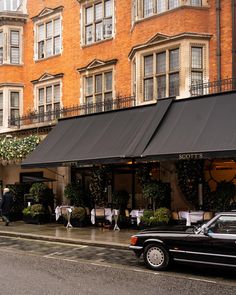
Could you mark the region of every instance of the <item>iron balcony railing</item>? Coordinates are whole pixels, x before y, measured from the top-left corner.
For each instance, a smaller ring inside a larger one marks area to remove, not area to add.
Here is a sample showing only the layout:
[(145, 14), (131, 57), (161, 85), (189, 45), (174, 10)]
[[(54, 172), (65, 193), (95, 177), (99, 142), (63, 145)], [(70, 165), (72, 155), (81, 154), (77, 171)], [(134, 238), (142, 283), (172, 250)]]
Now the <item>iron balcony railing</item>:
[(60, 118), (65, 118), (83, 115), (88, 114), (103, 112), (125, 108), (129, 108), (135, 106), (135, 97), (119, 97), (113, 100), (107, 100), (102, 102), (77, 105), (74, 105), (70, 107), (60, 108), (52, 110), (45, 112), (39, 112), (35, 111), (23, 116), (15, 117), (10, 117), (8, 122), (9, 126), (15, 126), (19, 127), (32, 124), (36, 124), (46, 122), (50, 122)]
[(191, 96), (198, 96), (210, 94), (219, 93), (234, 90), (236, 89), (236, 78), (228, 78), (226, 79), (209, 82), (203, 83), (198, 83), (192, 84), (190, 88), (190, 92)]

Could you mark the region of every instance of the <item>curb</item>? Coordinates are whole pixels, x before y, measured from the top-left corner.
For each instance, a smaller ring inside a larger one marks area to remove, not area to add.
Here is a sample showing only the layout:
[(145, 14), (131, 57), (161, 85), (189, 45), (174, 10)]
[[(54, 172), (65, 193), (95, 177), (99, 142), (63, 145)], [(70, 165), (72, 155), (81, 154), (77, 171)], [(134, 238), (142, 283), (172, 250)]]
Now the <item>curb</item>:
[(0, 231), (0, 236), (5, 237), (11, 237), (27, 239), (32, 240), (41, 241), (45, 241), (59, 243), (70, 244), (75, 245), (75, 244), (91, 246), (101, 247), (117, 249), (125, 250), (129, 250), (129, 245), (116, 243), (106, 243), (98, 241), (91, 241), (87, 240), (75, 239), (65, 238), (67, 239), (40, 235), (27, 234), (19, 233), (8, 232), (4, 231)]

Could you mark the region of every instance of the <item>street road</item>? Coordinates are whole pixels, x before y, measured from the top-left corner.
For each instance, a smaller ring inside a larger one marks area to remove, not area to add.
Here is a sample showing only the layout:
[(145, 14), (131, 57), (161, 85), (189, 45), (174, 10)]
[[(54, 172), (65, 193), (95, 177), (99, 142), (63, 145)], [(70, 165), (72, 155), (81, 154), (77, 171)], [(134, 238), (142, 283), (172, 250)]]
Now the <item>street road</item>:
[(137, 260), (131, 251), (80, 245), (72, 245), (32, 240), (0, 237), (0, 295), (42, 295), (46, 294), (53, 295), (71, 294), (82, 295), (86, 294), (103, 295), (126, 295), (133, 294), (137, 295), (141, 294), (170, 295), (186, 294), (197, 295), (205, 294), (210, 295), (236, 295), (236, 272), (221, 270), (215, 270), (211, 268), (182, 266), (178, 265), (165, 272), (156, 272), (147, 270), (144, 265), (142, 259)]

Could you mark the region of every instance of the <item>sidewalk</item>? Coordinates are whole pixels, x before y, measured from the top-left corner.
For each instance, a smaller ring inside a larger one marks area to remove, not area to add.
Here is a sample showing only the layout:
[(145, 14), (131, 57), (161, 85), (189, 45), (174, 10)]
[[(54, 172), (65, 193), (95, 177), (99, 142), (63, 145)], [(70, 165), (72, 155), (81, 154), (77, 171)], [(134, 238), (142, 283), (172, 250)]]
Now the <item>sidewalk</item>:
[(41, 225), (26, 224), (22, 221), (12, 222), (9, 226), (5, 226), (5, 222), (0, 222), (0, 236), (8, 236), (22, 238), (32, 239), (64, 243), (89, 245), (106, 247), (110, 247), (122, 249), (128, 249), (130, 238), (132, 235), (138, 232), (137, 230), (127, 229), (122, 229), (119, 231), (117, 231), (96, 227), (68, 228), (68, 229), (61, 224), (53, 223)]

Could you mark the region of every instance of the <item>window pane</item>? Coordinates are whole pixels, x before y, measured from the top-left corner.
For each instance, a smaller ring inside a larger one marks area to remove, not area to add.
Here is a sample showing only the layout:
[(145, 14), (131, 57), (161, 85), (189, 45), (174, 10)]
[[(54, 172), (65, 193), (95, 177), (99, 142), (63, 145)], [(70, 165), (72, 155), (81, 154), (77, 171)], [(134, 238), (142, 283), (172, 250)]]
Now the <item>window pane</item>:
[(99, 20), (102, 19), (103, 15), (102, 7), (102, 3), (99, 3), (95, 5), (95, 20)]
[(102, 40), (102, 35), (103, 29), (102, 22), (98, 23), (97, 23), (95, 28), (96, 32), (96, 41), (98, 41)]
[(0, 110), (0, 126), (3, 126), (3, 110)]
[(203, 82), (203, 77), (202, 72), (192, 72), (191, 75), (191, 80), (192, 84), (198, 84)]
[(108, 38), (112, 36), (112, 18), (108, 18), (110, 19), (105, 19), (103, 23), (104, 25), (104, 33), (103, 31), (104, 35), (104, 38)]
[(11, 108), (18, 108), (19, 106), (19, 92), (11, 92), (10, 99), (11, 97)]
[(142, 13), (144, 13), (144, 17), (147, 17), (153, 14), (153, 0), (144, 0), (143, 7), (144, 12)]
[(175, 74), (171, 74), (169, 77), (169, 96), (178, 96), (179, 94), (179, 74), (177, 73)]
[(157, 13), (160, 13), (165, 11), (166, 9), (166, 0), (157, 0)]
[(105, 91), (106, 91), (112, 90), (112, 72), (107, 72), (109, 73), (105, 73)]
[(11, 31), (10, 34), (10, 44), (15, 46), (19, 46), (19, 31)]
[(169, 9), (172, 9), (179, 6), (179, 0), (169, 0)]
[(165, 52), (157, 54), (157, 73), (165, 73), (166, 71), (166, 53)]
[(11, 47), (10, 60), (12, 64), (19, 64), (19, 59), (20, 55), (19, 52), (19, 48)]
[(4, 10), (4, 0), (0, 0), (0, 9), (1, 11)]
[(54, 85), (54, 102), (59, 102), (60, 100), (60, 85)]
[(3, 48), (0, 48), (0, 64), (4, 63), (3, 62)]
[(93, 32), (93, 29), (92, 24), (91, 26), (87, 26), (86, 29), (86, 44), (91, 44), (93, 40), (93, 35), (92, 37)]
[(18, 0), (12, 0), (12, 10), (16, 10), (18, 7)]
[(52, 86), (50, 86), (46, 88), (46, 103), (48, 103), (52, 102)]
[(86, 24), (89, 24), (93, 22), (93, 7), (90, 7), (86, 8)]
[(59, 41), (61, 41), (60, 36), (56, 37), (54, 39), (54, 54), (56, 54), (60, 53), (61, 46), (61, 42)]
[(87, 113), (92, 113), (93, 111), (93, 96), (90, 96), (86, 97), (85, 101), (87, 108)]
[(38, 41), (44, 40), (44, 24), (43, 24), (39, 26), (38, 27)]
[(3, 45), (3, 32), (1, 30), (0, 35), (0, 47), (4, 46)]
[(177, 70), (179, 69), (179, 49), (174, 49), (176, 50), (172, 50), (171, 49), (170, 54), (169, 58), (170, 62), (169, 68), (170, 66), (170, 71)]
[(47, 106), (46, 104), (46, 112), (51, 112), (52, 110), (52, 104), (48, 104)]
[(46, 42), (46, 56), (51, 56), (52, 54), (52, 39), (48, 39)]
[(148, 56), (144, 57), (144, 74), (145, 76), (152, 75), (153, 73), (153, 55)]
[(157, 86), (158, 98), (162, 98), (166, 97), (166, 76), (159, 76), (161, 77), (157, 77)]
[(104, 110), (107, 111), (112, 110), (113, 108), (112, 92), (108, 92), (110, 93), (106, 93), (104, 97)]
[(87, 77), (86, 80), (86, 95), (90, 95), (93, 94), (93, 77)]
[(148, 79), (144, 80), (144, 101), (148, 101), (153, 99), (153, 79), (151, 78), (152, 79)]
[(105, 1), (105, 17), (112, 16), (113, 14), (112, 0), (107, 0), (109, 1)]
[(42, 89), (39, 89), (39, 105), (45, 104), (44, 103), (44, 88), (40, 88)]
[(60, 35), (61, 33), (61, 23), (60, 19), (56, 19), (55, 21), (54, 19), (54, 33), (53, 31), (54, 36)]
[(41, 59), (39, 58), (44, 58), (44, 41), (42, 41), (38, 43), (38, 58)]
[(102, 112), (103, 111), (102, 98), (102, 94), (98, 95), (96, 95), (95, 98), (96, 108), (96, 112)]
[(11, 2), (12, 1), (8, 0), (4, 2), (6, 3), (5, 4), (6, 10), (11, 10)]
[(46, 23), (46, 38), (51, 38), (52, 36), (52, 21), (48, 23)]
[(95, 78), (95, 92), (97, 93), (102, 92), (102, 75), (96, 75)]
[(193, 47), (191, 48), (192, 58), (192, 68), (198, 69), (202, 69), (202, 48), (197, 47)]
[(202, 0), (191, 0), (191, 5), (196, 6), (201, 6), (202, 4)]

